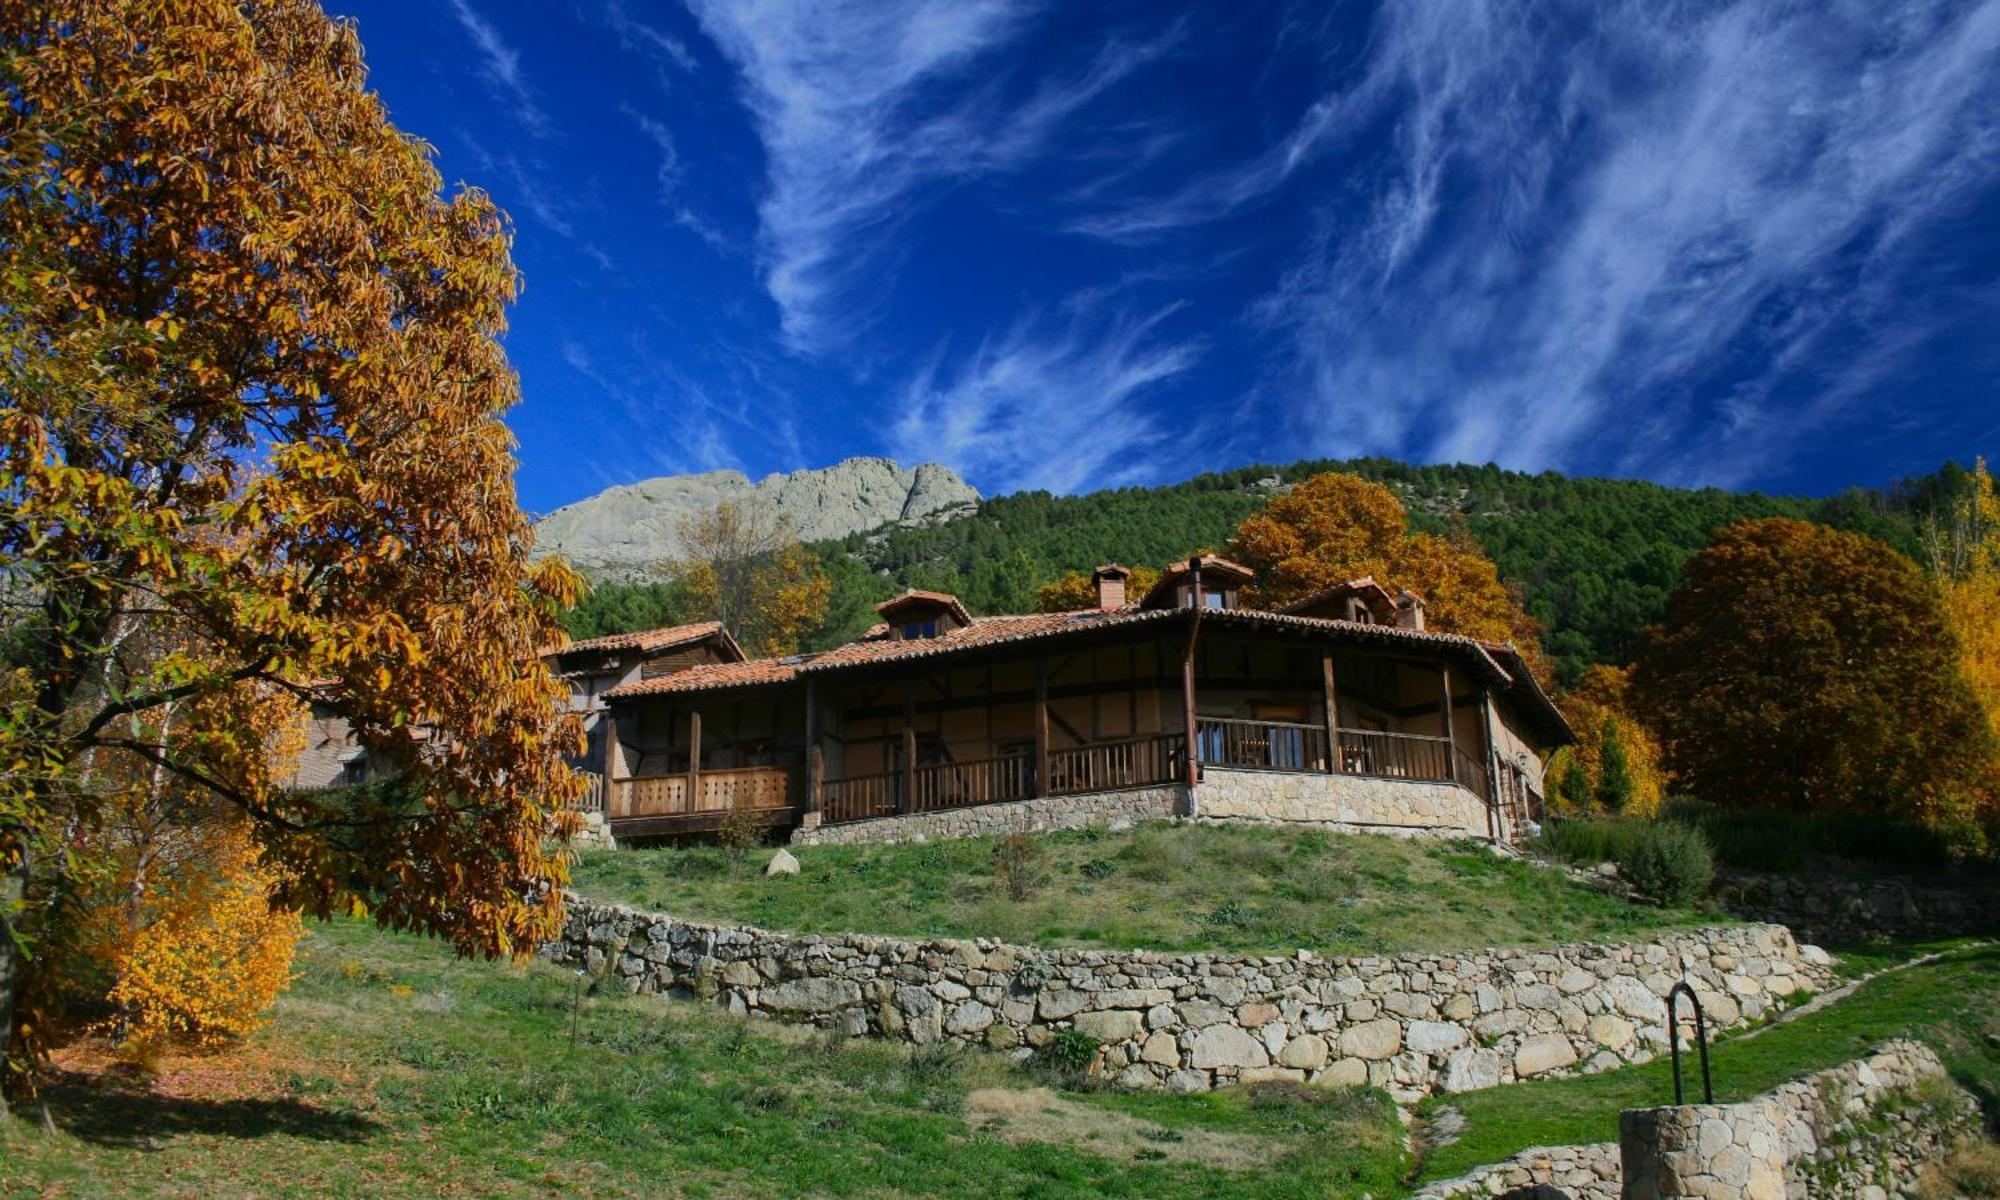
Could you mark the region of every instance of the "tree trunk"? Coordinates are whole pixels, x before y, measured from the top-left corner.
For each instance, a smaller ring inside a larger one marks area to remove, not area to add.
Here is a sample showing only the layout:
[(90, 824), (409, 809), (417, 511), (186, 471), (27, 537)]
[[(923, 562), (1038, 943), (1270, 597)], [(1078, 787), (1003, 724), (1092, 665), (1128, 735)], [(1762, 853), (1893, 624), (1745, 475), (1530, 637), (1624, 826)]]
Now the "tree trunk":
[[(4, 1084), (7, 1074), (4, 1064), (12, 1045), (16, 999), (22, 982), (21, 956), (14, 940), (16, 914), (25, 895), (28, 863), (25, 852), (16, 868), (0, 876), (0, 1084)], [(8, 1110), (4, 1088), (0, 1088), (0, 1122), (8, 1118)]]

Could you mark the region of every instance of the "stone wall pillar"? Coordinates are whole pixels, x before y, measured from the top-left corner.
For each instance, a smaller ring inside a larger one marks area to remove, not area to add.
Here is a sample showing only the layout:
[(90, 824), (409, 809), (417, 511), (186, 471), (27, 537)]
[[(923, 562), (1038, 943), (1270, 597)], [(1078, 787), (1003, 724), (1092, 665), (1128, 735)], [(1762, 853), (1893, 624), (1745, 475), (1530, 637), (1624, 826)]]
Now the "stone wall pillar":
[(1620, 1119), (1620, 1152), (1623, 1179), (1622, 1200), (1678, 1200), (1687, 1196), (1708, 1200), (1785, 1200), (1785, 1146), (1774, 1114), (1766, 1102), (1742, 1104), (1669, 1106), (1625, 1111)]

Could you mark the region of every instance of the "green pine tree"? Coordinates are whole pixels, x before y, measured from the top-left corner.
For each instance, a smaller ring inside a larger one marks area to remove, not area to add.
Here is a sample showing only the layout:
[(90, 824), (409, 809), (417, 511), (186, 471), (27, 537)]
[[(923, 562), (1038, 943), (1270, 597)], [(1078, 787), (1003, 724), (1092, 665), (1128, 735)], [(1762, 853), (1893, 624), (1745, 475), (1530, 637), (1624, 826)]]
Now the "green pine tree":
[(1605, 811), (1614, 813), (1622, 811), (1633, 797), (1635, 786), (1630, 767), (1628, 752), (1623, 744), (1616, 718), (1607, 718), (1603, 729), (1600, 755), (1601, 765), (1595, 791), (1596, 802)]
[(1592, 785), (1586, 765), (1572, 752), (1565, 756), (1566, 764), (1557, 781), (1557, 795), (1563, 807), (1572, 812), (1584, 812), (1590, 807), (1592, 792)]

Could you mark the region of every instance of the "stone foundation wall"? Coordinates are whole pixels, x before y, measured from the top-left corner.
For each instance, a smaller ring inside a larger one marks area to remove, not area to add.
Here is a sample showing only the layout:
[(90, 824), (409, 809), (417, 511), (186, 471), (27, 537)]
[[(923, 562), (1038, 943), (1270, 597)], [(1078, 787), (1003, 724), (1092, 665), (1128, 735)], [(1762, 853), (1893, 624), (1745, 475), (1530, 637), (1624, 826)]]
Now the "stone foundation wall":
[(543, 948), (547, 957), (619, 979), (628, 991), (672, 993), (719, 1002), (732, 1010), (926, 1045), (949, 1037), (1004, 1049), (1041, 1046), (1070, 1029), (1099, 1043), (1097, 1070), (1122, 1086), (1195, 1090), (1267, 1079), (1381, 1086), (1403, 1100), (1545, 1075), (1599, 1070), (1652, 1057), (1666, 1045), (1664, 994), (1683, 977), (1697, 989), (1715, 1031), (1759, 1019), (1774, 997), (1830, 981), (1828, 958), (1775, 925), (1709, 928), (1631, 944), (1577, 944), (1554, 949), (1327, 959), (1302, 951), (1289, 957), (1038, 949), (987, 941), (917, 941), (856, 935), (804, 935), (698, 923), (574, 899), (562, 937)]
[(798, 829), (790, 836), (793, 845), (883, 844), (1061, 830), (1174, 817), (1184, 811), (1186, 790), (1181, 784), (1157, 787), (1044, 798)]
[(1991, 878), (1964, 876), (1958, 886), (1933, 886), (1902, 878), (1848, 879), (1828, 878), (1807, 873), (1793, 875), (1730, 871), (1719, 874), (1713, 893), (1731, 912), (1749, 919), (1784, 923), (1808, 940), (1842, 944), (1882, 936), (1895, 938), (2000, 935), (2000, 890)]
[(1412, 1200), (1457, 1200), (1474, 1197), (1507, 1200), (1621, 1200), (1619, 1145), (1615, 1141), (1581, 1146), (1539, 1147), (1527, 1150), (1502, 1163), (1484, 1167), (1452, 1180), (1433, 1184), (1413, 1194)]
[(1204, 768), (1202, 781), (1195, 794), (1195, 815), (1200, 818), (1319, 824), (1484, 837), (1489, 833), (1484, 802), (1457, 784), (1342, 775), (1233, 770), (1209, 766)]
[(604, 814), (600, 811), (587, 811), (581, 814), (582, 819), (579, 829), (570, 839), (570, 846), (581, 849), (616, 849), (616, 843), (610, 832)]

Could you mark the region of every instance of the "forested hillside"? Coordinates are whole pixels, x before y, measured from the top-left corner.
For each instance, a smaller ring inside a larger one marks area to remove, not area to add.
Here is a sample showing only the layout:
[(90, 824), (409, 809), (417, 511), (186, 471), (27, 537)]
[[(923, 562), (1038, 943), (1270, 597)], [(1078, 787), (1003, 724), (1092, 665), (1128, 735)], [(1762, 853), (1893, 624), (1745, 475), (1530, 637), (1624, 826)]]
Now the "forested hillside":
[[(1855, 489), (1829, 500), (1674, 488), (1643, 482), (1513, 472), (1490, 466), (1413, 466), (1383, 459), (1305, 461), (1282, 467), (1249, 466), (1160, 487), (1118, 489), (1073, 496), (1028, 492), (989, 498), (970, 516), (931, 526), (860, 534), (816, 546), (834, 579), (832, 606), (815, 646), (849, 638), (874, 619), (869, 605), (907, 586), (955, 591), (976, 614), (1027, 610), (1036, 586), (1065, 572), (1111, 560), (1157, 565), (1200, 548), (1220, 549), (1239, 522), (1278, 489), (1322, 471), (1348, 471), (1390, 485), (1405, 500), (1417, 525), (1441, 532), (1458, 520), (1485, 546), (1508, 581), (1519, 586), (1547, 632), (1546, 645), (1563, 676), (1572, 677), (1593, 662), (1630, 662), (1641, 628), (1657, 619), (1682, 562), (1724, 525), (1740, 518), (1783, 514), (1879, 536), (1906, 551), (1914, 551), (1915, 519), (1957, 468), (1882, 493)], [(602, 587), (577, 611), (572, 630), (580, 635), (672, 619), (670, 598), (644, 588)]]

